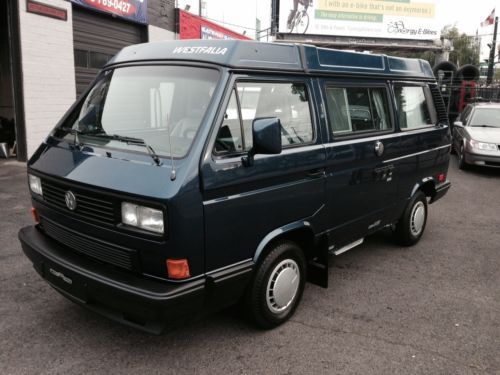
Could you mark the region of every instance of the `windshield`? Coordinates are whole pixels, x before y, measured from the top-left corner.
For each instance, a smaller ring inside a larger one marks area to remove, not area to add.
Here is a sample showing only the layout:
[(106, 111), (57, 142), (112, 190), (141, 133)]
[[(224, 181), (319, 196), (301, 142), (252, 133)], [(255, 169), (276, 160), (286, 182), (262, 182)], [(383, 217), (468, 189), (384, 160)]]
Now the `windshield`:
[(473, 115), (471, 119), (470, 126), (482, 126), (495, 127), (500, 128), (500, 108), (476, 108)]
[[(210, 102), (219, 77), (218, 71), (213, 69), (175, 66), (135, 66), (119, 68), (104, 72), (93, 88), (89, 92), (80, 108), (76, 112), (70, 121), (62, 125), (58, 130), (64, 132), (65, 138), (69, 141), (74, 138), (70, 131), (78, 132), (79, 143), (140, 151), (145, 152), (144, 147), (128, 142), (120, 141), (120, 137), (132, 137), (143, 141), (154, 149), (158, 155), (180, 158), (185, 156), (189, 150)], [(167, 135), (170, 131), (170, 143)]]

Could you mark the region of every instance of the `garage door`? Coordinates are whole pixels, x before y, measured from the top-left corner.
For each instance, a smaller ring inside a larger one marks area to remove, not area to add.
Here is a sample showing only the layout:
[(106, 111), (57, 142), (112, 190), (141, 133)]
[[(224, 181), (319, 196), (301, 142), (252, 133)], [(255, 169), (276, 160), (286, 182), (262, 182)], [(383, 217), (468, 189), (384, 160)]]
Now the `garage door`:
[(143, 25), (142, 26), (90, 11), (73, 6), (73, 32), (74, 46), (76, 90), (78, 97), (82, 94), (95, 77), (104, 64), (121, 49), (126, 46), (143, 42), (145, 33)]

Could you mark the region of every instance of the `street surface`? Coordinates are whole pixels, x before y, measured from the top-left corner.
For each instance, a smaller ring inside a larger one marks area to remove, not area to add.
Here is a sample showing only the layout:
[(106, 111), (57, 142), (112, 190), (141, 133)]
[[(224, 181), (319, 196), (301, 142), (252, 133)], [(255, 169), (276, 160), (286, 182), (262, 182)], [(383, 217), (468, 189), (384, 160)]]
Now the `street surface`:
[(0, 161), (0, 198), (2, 223), (0, 230), (0, 374), (161, 373), (186, 374), (500, 374), (500, 170), (459, 171), (453, 155), (450, 166), (449, 177), (453, 185), (446, 197), (431, 206), (426, 231), (421, 241), (413, 249), (396, 246), (387, 232), (368, 237), (364, 244), (330, 261), (330, 289), (307, 285), (302, 303), (291, 321), (271, 331), (259, 331), (239, 316), (237, 309), (228, 309), (159, 336), (153, 336), (118, 324), (75, 305), (61, 296), (38, 276), (22, 252), (17, 237), (18, 228), (31, 223), (30, 208), (25, 167), (15, 162)]

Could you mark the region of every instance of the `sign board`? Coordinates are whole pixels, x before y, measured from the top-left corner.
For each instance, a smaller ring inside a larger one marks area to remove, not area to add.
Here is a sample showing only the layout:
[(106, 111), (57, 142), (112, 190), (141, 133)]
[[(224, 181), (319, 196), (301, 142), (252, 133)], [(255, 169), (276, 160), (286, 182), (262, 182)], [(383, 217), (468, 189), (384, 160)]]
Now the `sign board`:
[(46, 4), (31, 0), (27, 0), (26, 7), (27, 12), (41, 15), (62, 20), (67, 21), (67, 10), (65, 9)]
[(180, 9), (176, 9), (177, 13), (177, 29), (176, 31), (179, 35), (179, 39), (250, 39), (248, 37), (223, 27), (202, 17), (190, 13)]
[[(378, 38), (432, 40), (439, 38), (440, 32), (435, 17), (435, 7), (434, 0), (394, 0), (390, 1), (380, 0), (279, 0), (279, 33), (292, 33), (316, 35), (328, 35)], [(294, 7), (297, 3), (296, 13)]]
[(112, 14), (131, 21), (143, 24), (147, 24), (147, 0), (70, 0), (72, 3), (77, 4), (90, 9)]

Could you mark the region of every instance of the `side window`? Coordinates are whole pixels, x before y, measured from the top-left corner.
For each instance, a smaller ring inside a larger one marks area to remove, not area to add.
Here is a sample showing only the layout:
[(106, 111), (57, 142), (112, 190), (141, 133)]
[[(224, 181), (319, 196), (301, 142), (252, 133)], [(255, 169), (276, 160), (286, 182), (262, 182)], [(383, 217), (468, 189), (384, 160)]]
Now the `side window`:
[(334, 87), (326, 87), (326, 103), (331, 132), (335, 135), (351, 134), (358, 132), (391, 130), (392, 128), (388, 112), (387, 97), (385, 88)]
[(435, 125), (437, 121), (436, 113), (429, 91), (428, 87), (420, 86), (396, 86), (395, 89), (396, 102), (398, 107), (400, 128), (403, 130), (408, 129), (412, 129)]
[[(226, 110), (225, 116), (216, 140), (214, 152), (220, 155), (235, 153), (248, 150), (253, 146), (252, 131), (253, 119), (265, 117), (279, 117), (282, 127), (282, 143), (283, 147), (303, 144), (311, 142), (314, 137), (307, 89), (304, 83), (260, 82), (238, 82), (236, 89), (233, 93)], [(238, 102), (241, 108), (238, 112)]]
[(235, 89), (233, 91), (226, 110), (222, 124), (218, 132), (214, 148), (214, 153), (220, 155), (229, 154), (242, 151), (243, 147), (243, 141), (241, 129), (241, 121), (238, 108)]

